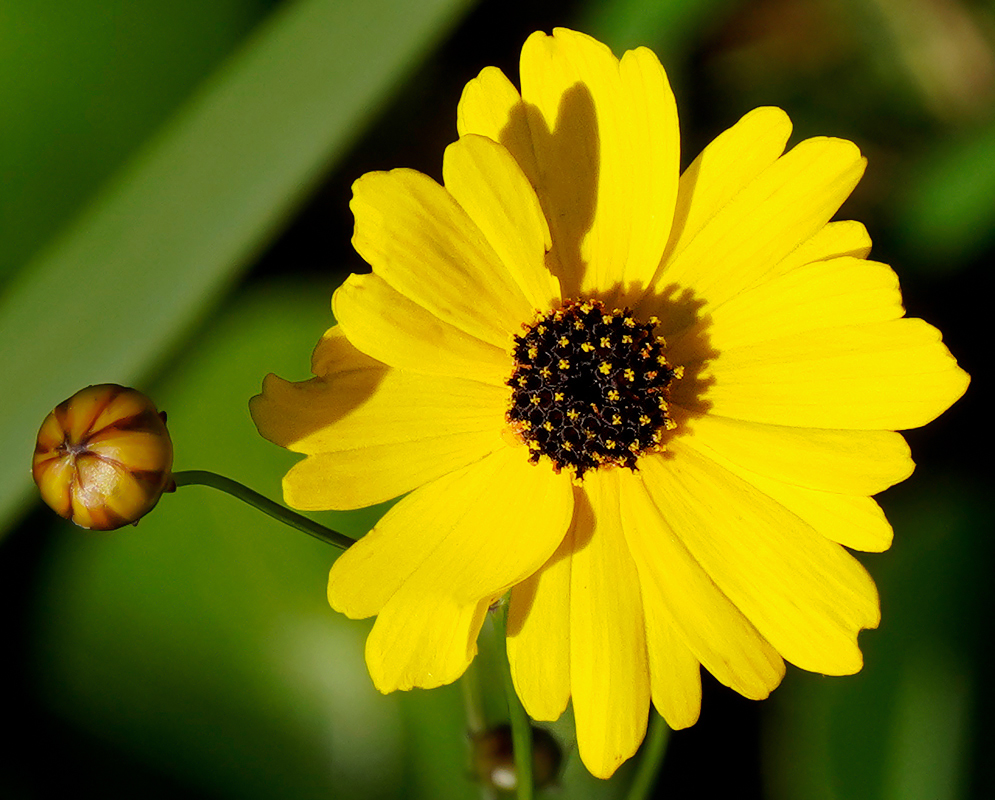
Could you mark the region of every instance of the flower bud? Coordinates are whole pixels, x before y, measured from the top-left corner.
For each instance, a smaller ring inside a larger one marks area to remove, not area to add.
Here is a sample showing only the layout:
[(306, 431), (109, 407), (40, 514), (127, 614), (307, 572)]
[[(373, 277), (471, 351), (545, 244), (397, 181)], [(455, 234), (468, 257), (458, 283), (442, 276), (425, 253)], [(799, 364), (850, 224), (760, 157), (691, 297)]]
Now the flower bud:
[[(506, 723), (474, 736), (472, 741), (474, 766), (478, 778), (486, 785), (504, 792), (513, 791), (518, 787), (511, 728)], [(561, 748), (552, 735), (543, 728), (531, 726), (532, 737), (533, 779), (535, 786), (541, 789), (554, 783), (559, 775), (562, 758)]]
[(87, 529), (110, 530), (134, 523), (154, 507), (163, 492), (171, 486), (172, 445), (165, 423), (165, 414), (158, 412), (150, 399), (136, 390), (113, 384), (89, 386), (57, 406), (44, 421), (38, 435), (33, 461), (33, 477), (45, 502), (60, 515)]

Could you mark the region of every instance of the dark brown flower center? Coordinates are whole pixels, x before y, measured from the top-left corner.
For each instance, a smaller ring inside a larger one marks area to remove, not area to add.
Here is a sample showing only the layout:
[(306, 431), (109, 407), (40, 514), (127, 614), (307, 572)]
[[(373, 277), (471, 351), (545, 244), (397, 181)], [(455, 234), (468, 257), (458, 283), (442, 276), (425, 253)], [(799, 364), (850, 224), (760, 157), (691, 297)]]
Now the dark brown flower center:
[(599, 300), (567, 301), (563, 307), (541, 315), (516, 336), (514, 350), (515, 367), (507, 383), (513, 389), (507, 419), (528, 446), (533, 464), (548, 456), (557, 471), (571, 469), (580, 480), (586, 471), (603, 466), (624, 466), (635, 470), (638, 456), (659, 448), (665, 430), (675, 427), (668, 414), (669, 385), (682, 371), (669, 365), (663, 353), (664, 341), (654, 333), (658, 319), (639, 323), (628, 309), (608, 311)]

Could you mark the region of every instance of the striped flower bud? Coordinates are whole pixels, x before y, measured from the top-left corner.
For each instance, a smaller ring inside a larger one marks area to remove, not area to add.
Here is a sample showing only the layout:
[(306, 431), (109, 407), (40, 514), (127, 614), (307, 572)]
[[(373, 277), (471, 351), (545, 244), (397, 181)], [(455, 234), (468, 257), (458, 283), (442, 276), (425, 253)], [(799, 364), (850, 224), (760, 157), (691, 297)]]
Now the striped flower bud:
[(165, 414), (158, 412), (150, 399), (136, 390), (113, 384), (89, 386), (57, 406), (44, 421), (38, 435), (33, 461), (33, 477), (45, 502), (62, 516), (87, 529), (110, 530), (134, 523), (154, 507), (163, 492), (171, 486), (172, 445), (165, 423)]

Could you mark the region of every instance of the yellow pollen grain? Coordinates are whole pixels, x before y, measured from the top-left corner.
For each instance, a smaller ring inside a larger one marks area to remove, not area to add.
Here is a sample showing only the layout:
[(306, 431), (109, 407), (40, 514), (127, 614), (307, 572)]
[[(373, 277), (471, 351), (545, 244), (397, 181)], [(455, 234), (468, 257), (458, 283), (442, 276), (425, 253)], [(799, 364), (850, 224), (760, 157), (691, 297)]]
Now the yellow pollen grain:
[(564, 335), (560, 337), (559, 342), (558, 342), (560, 346), (565, 347), (569, 345), (569, 341), (568, 337)]
[(611, 389), (608, 393), (608, 400), (616, 401), (620, 399), (620, 393), (615, 389)]
[(593, 351), (596, 348), (589, 342), (585, 342), (580, 346), (583, 351), (588, 353)]
[(569, 360), (564, 358), (559, 360), (558, 365), (559, 370), (567, 370), (570, 368), (570, 364)]
[(623, 374), (626, 379), (630, 382), (634, 381), (635, 377), (634, 371), (630, 368), (626, 368)]
[(559, 391), (554, 393), (554, 401), (558, 402), (562, 402), (564, 399), (564, 393)]
[(611, 346), (610, 338), (606, 336), (600, 339), (600, 346), (604, 348), (610, 348)]
[(611, 364), (608, 362), (601, 362), (598, 368), (601, 373), (605, 375), (610, 374), (611, 370)]

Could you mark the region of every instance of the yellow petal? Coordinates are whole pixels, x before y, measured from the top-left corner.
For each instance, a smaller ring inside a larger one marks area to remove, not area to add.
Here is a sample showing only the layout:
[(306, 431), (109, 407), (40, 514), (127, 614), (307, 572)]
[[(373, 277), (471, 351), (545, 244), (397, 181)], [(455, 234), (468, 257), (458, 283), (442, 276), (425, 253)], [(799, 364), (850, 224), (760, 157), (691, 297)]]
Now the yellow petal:
[(560, 277), (563, 295), (598, 294), (610, 300), (622, 280), (646, 282), (658, 264), (669, 233), (676, 196), (679, 162), (679, 140), (675, 102), (664, 72), (652, 52), (644, 49), (627, 53), (622, 66), (607, 47), (586, 35), (558, 28), (551, 37), (539, 31), (528, 38), (521, 53), (522, 97), (530, 110), (529, 123), (537, 166), (537, 189), (553, 233), (554, 250), (562, 270)]
[(893, 529), (878, 504), (872, 498), (821, 492), (787, 484), (730, 467), (730, 469), (804, 521), (826, 538), (852, 549), (868, 552), (882, 552), (890, 547), (893, 539)]
[(509, 353), (444, 321), (391, 287), (376, 274), (352, 274), (336, 291), (333, 297), (333, 312), (342, 329), (356, 348), (382, 363), (405, 370), (435, 375), (470, 378), (501, 386), (511, 373), (513, 364)]
[(570, 697), (570, 570), (573, 535), (571, 529), (548, 562), (538, 571), (513, 588), (508, 612), (507, 649), (512, 676), (517, 693), (531, 719), (550, 721), (557, 719), (565, 709)]
[(901, 434), (877, 430), (866, 431), (801, 428), (749, 422), (706, 414), (690, 421), (689, 444), (710, 458), (721, 457), (748, 470), (789, 484), (822, 491), (867, 496), (875, 494), (909, 477), (914, 469), (909, 448)]
[[(706, 220), (696, 235), (682, 244), (664, 264), (655, 281), (657, 293), (674, 284), (713, 308), (747, 288), (771, 271), (794, 250), (820, 230), (839, 208), (861, 177), (865, 163), (857, 148), (849, 141), (827, 138), (807, 139), (781, 157)], [(647, 297), (643, 307), (651, 307), (652, 299)]]
[[(628, 306), (636, 293), (630, 287), (638, 286), (640, 295), (658, 267), (671, 231), (677, 198), (679, 178), (680, 140), (676, 102), (665, 72), (655, 54), (643, 47), (624, 53), (619, 65), (622, 93), (619, 127), (621, 141), (613, 146), (619, 148), (620, 174), (604, 178), (615, 180), (605, 188), (613, 193), (619, 216), (615, 222), (621, 235), (625, 230), (626, 218), (630, 225), (628, 254), (620, 276), (602, 275), (597, 288), (607, 290), (616, 279), (629, 289), (619, 303)], [(602, 153), (608, 144), (602, 141)]]
[(331, 570), (328, 591), (331, 606), (352, 618), (363, 618), (378, 613), (403, 586), (418, 587), (424, 594), (446, 594), (461, 605), (498, 596), (539, 569), (557, 549), (569, 525), (573, 502), (572, 488), (567, 474), (558, 475), (546, 466), (529, 464), (525, 448), (505, 448), (421, 487), (394, 506), (369, 533), (338, 558)]
[(789, 271), (813, 262), (847, 256), (860, 259), (866, 259), (871, 251), (871, 240), (864, 225), (857, 221), (842, 220), (828, 223), (780, 262), (772, 272), (771, 276)]
[(636, 751), (645, 734), (650, 694), (644, 620), (638, 574), (621, 529), (617, 472), (589, 472), (583, 485), (588, 502), (576, 501), (570, 599), (571, 683), (579, 753), (586, 767), (596, 777), (607, 778)]
[(703, 400), (713, 414), (758, 422), (807, 427), (900, 430), (922, 426), (939, 415), (963, 394), (970, 380), (942, 344), (940, 332), (920, 319), (901, 319), (888, 322), (816, 330), (743, 348), (725, 350), (709, 365), (713, 381)]
[(433, 688), (451, 683), (461, 676), (476, 654), (476, 640), (492, 598), (475, 603), (459, 603), (448, 595), (405, 586), (397, 592), (379, 614), (366, 643), (366, 661), (373, 683), (381, 693), (416, 688)]
[(666, 261), (685, 248), (695, 237), (706, 223), (759, 175), (780, 157), (791, 133), (792, 125), (786, 113), (775, 107), (761, 107), (751, 111), (713, 140), (681, 175), (674, 222), (667, 248)]
[(785, 670), (782, 659), (737, 607), (721, 592), (683, 544), (667, 520), (667, 509), (657, 507), (644, 485), (641, 475), (622, 470), (616, 470), (621, 489), (621, 517), (627, 543), (638, 568), (644, 606), (648, 612), (652, 608), (660, 618), (662, 627), (675, 629), (695, 658), (721, 682), (752, 699), (763, 699), (779, 684)]
[(497, 67), (487, 67), (465, 86), (457, 109), (457, 130), (461, 137), (470, 134), (481, 135), (501, 144), (509, 151), (532, 183), (537, 186), (537, 170), (526, 108), (517, 89)]
[[(816, 429), (782, 428), (719, 419), (720, 425), (701, 427), (704, 418), (695, 422), (695, 433), (686, 439), (684, 444), (737, 475), (799, 517), (826, 538), (854, 549), (876, 553), (886, 550), (891, 543), (894, 532), (877, 503), (865, 495), (879, 491), (911, 474), (913, 465), (903, 438), (897, 433), (878, 431), (823, 431)], [(878, 466), (876, 448), (880, 448), (883, 463)], [(890, 476), (887, 470), (889, 459), (895, 471)], [(889, 448), (893, 448), (892, 458), (888, 459)], [(710, 423), (719, 418), (708, 417)]]
[(354, 248), (388, 284), (443, 321), (500, 348), (510, 347), (510, 333), (532, 318), (535, 309), (478, 228), (448, 192), (429, 177), (407, 168), (366, 174), (354, 183), (351, 207), (355, 217)]
[[(720, 353), (733, 348), (750, 346), (759, 342), (788, 337), (815, 329), (889, 321), (905, 315), (897, 277), (890, 266), (849, 256), (811, 263), (761, 283), (711, 310), (707, 320), (689, 335), (706, 335), (709, 346)], [(669, 355), (677, 363), (687, 363), (682, 345), (683, 336), (673, 340)]]
[(263, 393), (250, 400), (250, 413), (261, 434), (272, 442), (310, 456), (293, 467), (284, 479), (284, 496), (289, 505), (304, 509), (345, 509), (363, 507), (395, 497), (438, 477), (473, 462), (504, 445), (500, 437), (507, 400), (507, 388), (456, 378), (420, 375), (391, 369), (357, 351), (335, 328), (317, 347), (313, 364), (324, 376), (294, 384), (271, 375), (265, 379)]
[(672, 729), (677, 730), (689, 727), (697, 722), (700, 712), (702, 691), (699, 661), (692, 653), (674, 626), (671, 618), (661, 605), (654, 604), (645, 608), (648, 661), (650, 670), (651, 696), (654, 707)]
[(877, 627), (880, 617), (876, 587), (862, 566), (840, 546), (827, 540), (798, 517), (736, 475), (697, 454), (679, 439), (673, 440), (667, 454), (640, 460), (642, 478), (658, 509), (664, 510), (671, 528), (718, 587), (754, 625), (759, 633), (787, 660), (807, 670), (829, 674), (852, 674), (863, 665), (856, 637), (860, 629)]
[(551, 245), (550, 234), (534, 189), (507, 149), (489, 139), (476, 135), (466, 135), (446, 149), (443, 167), (444, 185), (481, 231), (535, 309), (547, 310), (560, 299), (558, 282), (546, 268), (544, 256)]

